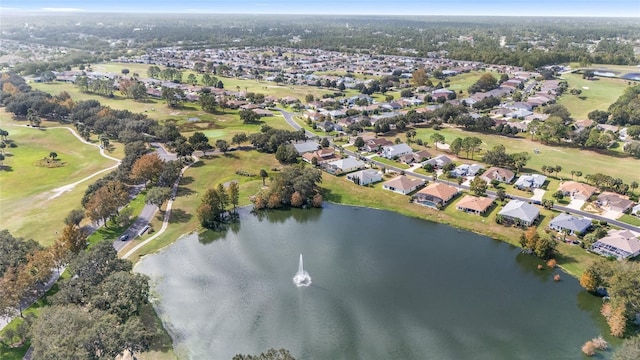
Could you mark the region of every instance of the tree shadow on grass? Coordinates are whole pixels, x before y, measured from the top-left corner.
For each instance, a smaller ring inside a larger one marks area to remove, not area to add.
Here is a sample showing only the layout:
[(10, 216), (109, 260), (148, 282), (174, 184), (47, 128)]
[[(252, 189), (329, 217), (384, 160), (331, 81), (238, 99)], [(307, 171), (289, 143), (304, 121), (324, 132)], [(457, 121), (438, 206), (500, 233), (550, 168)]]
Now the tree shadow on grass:
[(196, 168), (201, 167), (205, 164), (201, 161), (198, 161), (191, 165), (192, 168)]
[(227, 158), (239, 159), (239, 156), (235, 154), (227, 152), (228, 153), (224, 153), (223, 155), (225, 158), (229, 157)]
[(177, 195), (178, 197), (185, 196), (195, 194), (195, 191), (191, 190), (190, 188), (184, 187), (178, 187), (176, 196)]
[(324, 200), (332, 202), (341, 203), (342, 197), (342, 195), (337, 194), (333, 193), (330, 189), (321, 188), (320, 192)]
[(180, 181), (179, 185), (188, 185), (194, 182), (194, 178), (191, 176), (183, 176)]
[(185, 223), (189, 221), (194, 216), (190, 214), (181, 209), (172, 209), (171, 211), (171, 215), (169, 219), (169, 223), (173, 224), (180, 223)]
[(3, 165), (1, 166), (0, 167), (0, 171), (12, 172), (14, 171), (12, 167), (8, 165)]

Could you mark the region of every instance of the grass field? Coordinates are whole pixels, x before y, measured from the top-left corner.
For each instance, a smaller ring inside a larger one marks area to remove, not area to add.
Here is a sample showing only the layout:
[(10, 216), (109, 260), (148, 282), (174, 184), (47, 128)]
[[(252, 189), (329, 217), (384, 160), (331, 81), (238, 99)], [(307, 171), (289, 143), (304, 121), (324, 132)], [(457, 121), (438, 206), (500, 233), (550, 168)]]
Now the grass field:
[[(0, 208), (3, 214), (0, 218), (0, 228), (7, 228), (13, 235), (33, 239), (44, 245), (49, 245), (55, 240), (57, 231), (63, 228), (63, 219), (71, 209), (79, 208), (81, 199), (87, 186), (98, 178), (90, 179), (57, 197), (51, 198), (53, 189), (78, 181), (100, 170), (113, 166), (115, 162), (99, 155), (98, 148), (83, 144), (66, 129), (36, 129), (24, 127), (20, 123), (13, 120), (3, 111), (0, 115), (0, 127), (10, 132), (9, 139), (14, 140), (18, 147), (5, 149), (8, 155), (4, 163), (12, 170), (0, 170)], [(49, 155), (50, 151), (55, 151), (60, 159), (66, 162), (66, 166), (55, 168), (48, 168), (35, 165), (37, 161)]]
[(558, 103), (565, 106), (569, 111), (575, 120), (586, 119), (589, 112), (596, 110), (606, 111), (611, 103), (616, 101), (623, 92), (627, 86), (627, 80), (611, 78), (597, 78), (594, 80), (587, 80), (582, 78), (582, 74), (575, 74), (564, 74), (561, 78), (567, 80), (570, 89), (574, 88), (582, 91), (581, 95), (571, 95), (568, 91), (558, 99)]
[[(605, 155), (592, 151), (566, 147), (550, 146), (532, 141), (527, 138), (513, 138), (469, 132), (454, 128), (445, 128), (438, 130), (430, 128), (419, 128), (417, 137), (427, 143), (431, 144), (430, 136), (436, 131), (444, 136), (446, 143), (451, 143), (455, 138), (473, 136), (480, 138), (483, 142), (481, 146), (481, 150), (488, 150), (499, 144), (505, 145), (507, 153), (528, 152), (531, 158), (527, 164), (525, 171), (532, 171), (540, 172), (543, 165), (559, 165), (563, 168), (559, 176), (570, 179), (570, 170), (582, 171), (584, 175), (598, 172), (605, 173), (615, 178), (620, 178), (627, 183), (640, 180), (640, 173), (629, 170), (640, 168), (640, 160), (629, 157), (620, 157)], [(474, 159), (461, 159), (457, 162), (467, 162), (480, 161), (483, 154), (482, 152), (474, 154)], [(533, 152), (536, 148), (540, 151), (537, 155)], [(465, 157), (465, 153), (461, 151), (460, 156)], [(435, 152), (433, 146), (428, 150)], [(393, 140), (394, 136), (389, 139)]]

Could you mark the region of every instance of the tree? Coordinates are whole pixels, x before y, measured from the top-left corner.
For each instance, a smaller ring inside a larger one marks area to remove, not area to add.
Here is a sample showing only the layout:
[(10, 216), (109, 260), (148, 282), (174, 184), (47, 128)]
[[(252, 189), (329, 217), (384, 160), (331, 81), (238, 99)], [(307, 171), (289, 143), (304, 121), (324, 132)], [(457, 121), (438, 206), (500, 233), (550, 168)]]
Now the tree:
[(57, 153), (52, 151), (52, 152), (49, 153), (49, 157), (53, 160), (55, 160), (58, 156), (58, 154)]
[(227, 190), (229, 201), (233, 207), (233, 213), (237, 213), (236, 209), (239, 203), (239, 184), (235, 181), (231, 181), (228, 186)]
[(160, 158), (157, 153), (153, 152), (142, 156), (137, 160), (133, 164), (130, 177), (135, 180), (144, 183), (157, 181), (164, 167), (164, 162)]
[(498, 81), (491, 73), (487, 73), (483, 75), (471, 87), (469, 87), (468, 92), (471, 94), (478, 92), (485, 92), (494, 89), (498, 86)]
[(473, 193), (477, 196), (483, 196), (486, 194), (487, 186), (487, 182), (478, 176), (476, 176), (470, 183), (470, 188)]
[(99, 140), (102, 145), (103, 148), (106, 149), (109, 147), (110, 141), (108, 136), (103, 134), (99, 136)]
[(76, 254), (82, 250), (86, 247), (86, 243), (87, 235), (83, 229), (76, 225), (71, 224), (66, 226), (63, 230), (61, 235), (59, 236), (58, 241), (69, 251)]
[(195, 76), (196, 75), (192, 73), (187, 76), (187, 82), (192, 85), (196, 85), (197, 83), (197, 77)]
[(93, 193), (85, 205), (86, 213), (89, 218), (94, 221), (104, 221), (117, 215), (119, 207), (124, 206), (128, 200), (128, 192), (126, 186), (118, 180), (111, 180), (107, 182)]
[(412, 76), (411, 81), (413, 85), (417, 87), (420, 86), (424, 86), (428, 80), (428, 76), (424, 67), (420, 67), (412, 73)]
[(295, 360), (295, 358), (290, 354), (288, 350), (282, 349), (276, 350), (272, 348), (265, 353), (258, 355), (246, 355), (238, 354), (233, 357), (232, 360)]
[(229, 145), (226, 140), (222, 139), (218, 139), (215, 144), (217, 149), (224, 154), (229, 150)]
[(151, 204), (160, 207), (164, 202), (170, 198), (172, 193), (172, 189), (168, 187), (157, 186), (152, 188), (148, 190), (147, 195), (145, 201), (147, 204)]
[(202, 93), (199, 97), (199, 103), (204, 111), (209, 113), (213, 113), (216, 111), (217, 103), (216, 99), (214, 94), (209, 93)]
[(357, 137), (354, 142), (354, 146), (359, 149), (363, 147), (364, 147), (365, 143), (362, 137)]
[(27, 112), (27, 116), (26, 117), (32, 127), (39, 127), (41, 123), (41, 121), (40, 117), (36, 111), (32, 108), (29, 108)]
[(250, 124), (255, 123), (259, 121), (260, 117), (258, 114), (251, 110), (245, 109), (244, 109), (239, 112), (240, 119), (246, 124)]
[(209, 140), (207, 136), (202, 132), (201, 132), (195, 131), (192, 136), (190, 136), (188, 140), (195, 150), (203, 151), (203, 152), (206, 156), (206, 151), (212, 149), (212, 147), (209, 143)]
[(65, 225), (72, 225), (79, 226), (79, 225), (83, 219), (84, 219), (85, 215), (84, 211), (81, 209), (72, 209), (68, 214), (64, 220)]
[(248, 141), (248, 136), (245, 134), (247, 133), (236, 133), (232, 138), (232, 144), (236, 144), (239, 145)]
[(469, 158), (469, 154), (471, 151), (471, 158), (473, 158), (473, 155), (482, 142), (482, 140), (476, 137), (465, 137), (462, 141), (462, 147), (466, 152), (466, 157)]
[(268, 176), (268, 174), (266, 170), (262, 169), (260, 169), (260, 174), (259, 172), (261, 179), (262, 177), (263, 186), (265, 186), (265, 180)]
[(436, 151), (437, 149), (437, 143), (443, 143), (445, 140), (444, 136), (441, 134), (437, 133), (433, 133), (430, 137), (430, 139), (434, 144)]

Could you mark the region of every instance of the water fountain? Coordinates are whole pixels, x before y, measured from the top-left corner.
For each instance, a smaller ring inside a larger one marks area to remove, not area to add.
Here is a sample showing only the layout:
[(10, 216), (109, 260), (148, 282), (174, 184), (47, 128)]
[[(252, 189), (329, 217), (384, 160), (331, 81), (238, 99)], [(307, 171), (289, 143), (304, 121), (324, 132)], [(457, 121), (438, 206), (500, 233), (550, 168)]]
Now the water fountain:
[(304, 270), (303, 265), (303, 259), (302, 254), (300, 254), (299, 265), (298, 270), (296, 274), (293, 278), (293, 281), (296, 286), (300, 287), (305, 286), (305, 287), (310, 285), (311, 283), (311, 278), (307, 271)]

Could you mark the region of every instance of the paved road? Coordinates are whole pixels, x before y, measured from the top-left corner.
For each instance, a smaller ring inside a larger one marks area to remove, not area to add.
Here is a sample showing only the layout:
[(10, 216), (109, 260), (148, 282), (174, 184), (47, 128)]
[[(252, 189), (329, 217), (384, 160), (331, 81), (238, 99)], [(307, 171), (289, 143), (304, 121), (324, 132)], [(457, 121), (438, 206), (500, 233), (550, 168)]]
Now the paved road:
[[(554, 204), (553, 209), (558, 211), (562, 211), (573, 214), (580, 215), (587, 218), (603, 221), (618, 227), (638, 232), (640, 232), (640, 227), (635, 226), (613, 219), (603, 217), (598, 215), (567, 207)], [(387, 169), (399, 172), (404, 171), (404, 173), (427, 181), (434, 181), (433, 177), (426, 175), (413, 172), (407, 169), (404, 169), (387, 164), (374, 160), (362, 157), (359, 153), (343, 149), (343, 152), (351, 156), (361, 159), (366, 162), (379, 166), (383, 166)], [(282, 113), (287, 123), (295, 129), (298, 130), (302, 127), (293, 120), (293, 114), (290, 113), (282, 109), (277, 109)], [(459, 185), (456, 183), (440, 179), (434, 180), (436, 181), (444, 183), (463, 189), (469, 190), (471, 188), (466, 185)], [(524, 197), (509, 195), (510, 198), (529, 202), (533, 200)], [(487, 191), (487, 195), (492, 198), (494, 198), (498, 195), (493, 191)], [(311, 137), (316, 137), (317, 135), (306, 131)]]
[[(141, 212), (132, 225), (115, 239), (113, 244), (116, 251), (119, 251), (127, 245), (131, 240), (135, 239), (143, 228), (151, 222), (156, 213), (159, 209), (156, 205), (146, 204), (141, 211)], [(177, 154), (168, 152), (164, 146), (160, 143), (152, 142), (151, 146), (163, 161), (172, 161), (177, 159)], [(175, 197), (180, 177), (174, 186), (171, 199)], [(127, 239), (123, 241), (118, 239), (123, 235), (128, 235)], [(136, 194), (142, 190), (143, 186), (140, 186)]]

